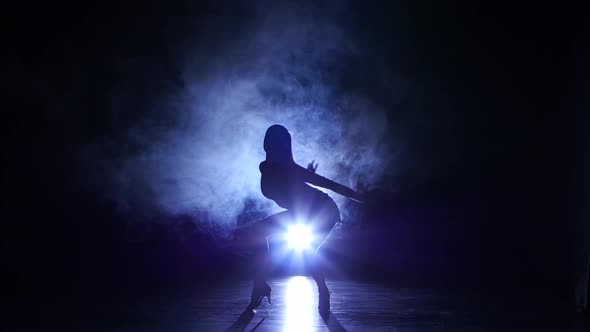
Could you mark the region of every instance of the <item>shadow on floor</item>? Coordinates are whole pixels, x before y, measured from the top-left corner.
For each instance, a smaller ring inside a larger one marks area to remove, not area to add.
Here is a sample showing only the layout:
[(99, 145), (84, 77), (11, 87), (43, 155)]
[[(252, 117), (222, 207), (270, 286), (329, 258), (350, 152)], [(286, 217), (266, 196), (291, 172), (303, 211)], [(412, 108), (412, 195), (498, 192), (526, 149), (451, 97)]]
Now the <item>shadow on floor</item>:
[(337, 319), (331, 312), (326, 312), (328, 313), (322, 313), (321, 316), (324, 322), (328, 328), (330, 332), (345, 332), (347, 331), (341, 324)]
[[(238, 318), (226, 331), (227, 332), (244, 331), (253, 318), (255, 314), (254, 311), (248, 309), (241, 313), (241, 314)], [(258, 326), (264, 321), (264, 317), (263, 319), (250, 331), (255, 331)]]

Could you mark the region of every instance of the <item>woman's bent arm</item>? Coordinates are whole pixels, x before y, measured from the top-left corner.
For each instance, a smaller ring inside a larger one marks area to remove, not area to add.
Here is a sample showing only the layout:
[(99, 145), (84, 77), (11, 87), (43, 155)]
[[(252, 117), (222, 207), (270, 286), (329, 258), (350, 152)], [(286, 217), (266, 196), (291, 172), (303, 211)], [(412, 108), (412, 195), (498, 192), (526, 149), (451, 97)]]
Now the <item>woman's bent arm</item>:
[(297, 170), (302, 176), (304, 181), (311, 184), (331, 190), (341, 195), (345, 196), (358, 202), (363, 202), (363, 196), (350, 188), (321, 176), (302, 167), (297, 165)]

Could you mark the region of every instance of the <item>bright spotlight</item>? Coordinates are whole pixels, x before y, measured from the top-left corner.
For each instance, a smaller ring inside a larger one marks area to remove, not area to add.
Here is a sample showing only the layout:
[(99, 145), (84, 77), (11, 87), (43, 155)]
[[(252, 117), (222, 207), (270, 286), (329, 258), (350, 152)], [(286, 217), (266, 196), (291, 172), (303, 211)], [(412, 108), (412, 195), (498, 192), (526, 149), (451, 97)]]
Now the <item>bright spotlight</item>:
[(292, 249), (301, 250), (308, 248), (311, 244), (313, 238), (310, 228), (302, 224), (297, 224), (289, 227), (287, 234), (288, 247)]

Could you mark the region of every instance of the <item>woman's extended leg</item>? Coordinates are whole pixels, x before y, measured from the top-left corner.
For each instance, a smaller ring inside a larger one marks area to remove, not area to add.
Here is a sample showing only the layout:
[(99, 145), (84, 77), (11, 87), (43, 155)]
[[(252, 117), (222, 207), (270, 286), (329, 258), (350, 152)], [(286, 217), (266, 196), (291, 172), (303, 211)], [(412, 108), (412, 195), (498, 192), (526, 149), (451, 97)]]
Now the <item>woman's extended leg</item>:
[(260, 305), (264, 296), (268, 298), (270, 304), (270, 286), (266, 283), (266, 279), (268, 271), (269, 253), (268, 236), (275, 234), (281, 231), (289, 221), (290, 215), (289, 211), (285, 211), (270, 216), (262, 220), (258, 221), (253, 225), (248, 241), (254, 250), (254, 278), (251, 298), (251, 302), (248, 308), (253, 309)]
[(323, 266), (323, 260), (325, 259), (322, 254), (322, 248), (329, 234), (329, 232), (323, 235), (320, 243), (314, 253), (311, 264), (311, 273), (313, 278), (317, 284), (319, 297), (318, 306), (320, 313), (326, 313), (330, 311), (330, 293), (325, 281), (325, 278)]
[(254, 251), (254, 257), (255, 261), (254, 268), (254, 280), (265, 281), (267, 273), (269, 257), (269, 247), (268, 238), (270, 235), (277, 234), (284, 230), (289, 221), (290, 215), (290, 211), (283, 211), (256, 222), (252, 227), (251, 237), (250, 242)]
[(325, 281), (325, 278), (323, 266), (326, 258), (323, 251), (326, 242), (332, 232), (335, 225), (340, 222), (340, 213), (335, 203), (331, 199), (330, 201), (322, 205), (318, 212), (316, 220), (320, 221), (318, 225), (317, 236), (316, 249), (312, 258), (311, 270), (312, 276), (317, 284), (319, 297), (318, 308), (321, 313), (326, 313), (330, 311), (330, 293)]

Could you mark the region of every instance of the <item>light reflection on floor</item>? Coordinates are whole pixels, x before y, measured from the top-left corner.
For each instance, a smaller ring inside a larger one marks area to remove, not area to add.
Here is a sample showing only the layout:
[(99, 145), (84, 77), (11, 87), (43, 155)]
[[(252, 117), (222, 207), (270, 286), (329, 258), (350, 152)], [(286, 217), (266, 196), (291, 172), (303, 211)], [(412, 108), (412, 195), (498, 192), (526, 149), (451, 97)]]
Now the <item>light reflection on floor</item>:
[(301, 276), (294, 276), (288, 280), (285, 300), (286, 308), (286, 319), (283, 331), (309, 331), (313, 325), (317, 310), (314, 305), (314, 295), (312, 282), (308, 278)]
[(266, 301), (254, 312), (244, 310), (250, 301), (251, 281), (245, 280), (207, 285), (207, 288), (185, 289), (130, 296), (106, 297), (96, 296), (95, 290), (90, 290), (82, 303), (80, 298), (63, 296), (40, 299), (30, 303), (16, 302), (10, 308), (18, 311), (9, 312), (3, 330), (11, 331), (64, 330), (83, 331), (94, 330), (119, 332), (156, 331), (192, 332), (197, 331), (253, 331), (257, 332), (294, 331), (327, 331), (334, 332), (349, 331), (448, 332), (562, 331), (589, 332), (588, 323), (581, 317), (574, 318), (571, 307), (558, 302), (552, 302), (552, 298), (532, 300), (519, 294), (488, 295), (472, 294), (416, 288), (402, 288), (386, 284), (378, 284), (349, 280), (329, 280), (328, 285), (332, 293), (331, 301), (332, 313), (328, 318), (321, 317), (317, 311), (317, 289), (312, 277), (281, 277), (268, 280), (272, 288), (273, 303), (269, 305)]

